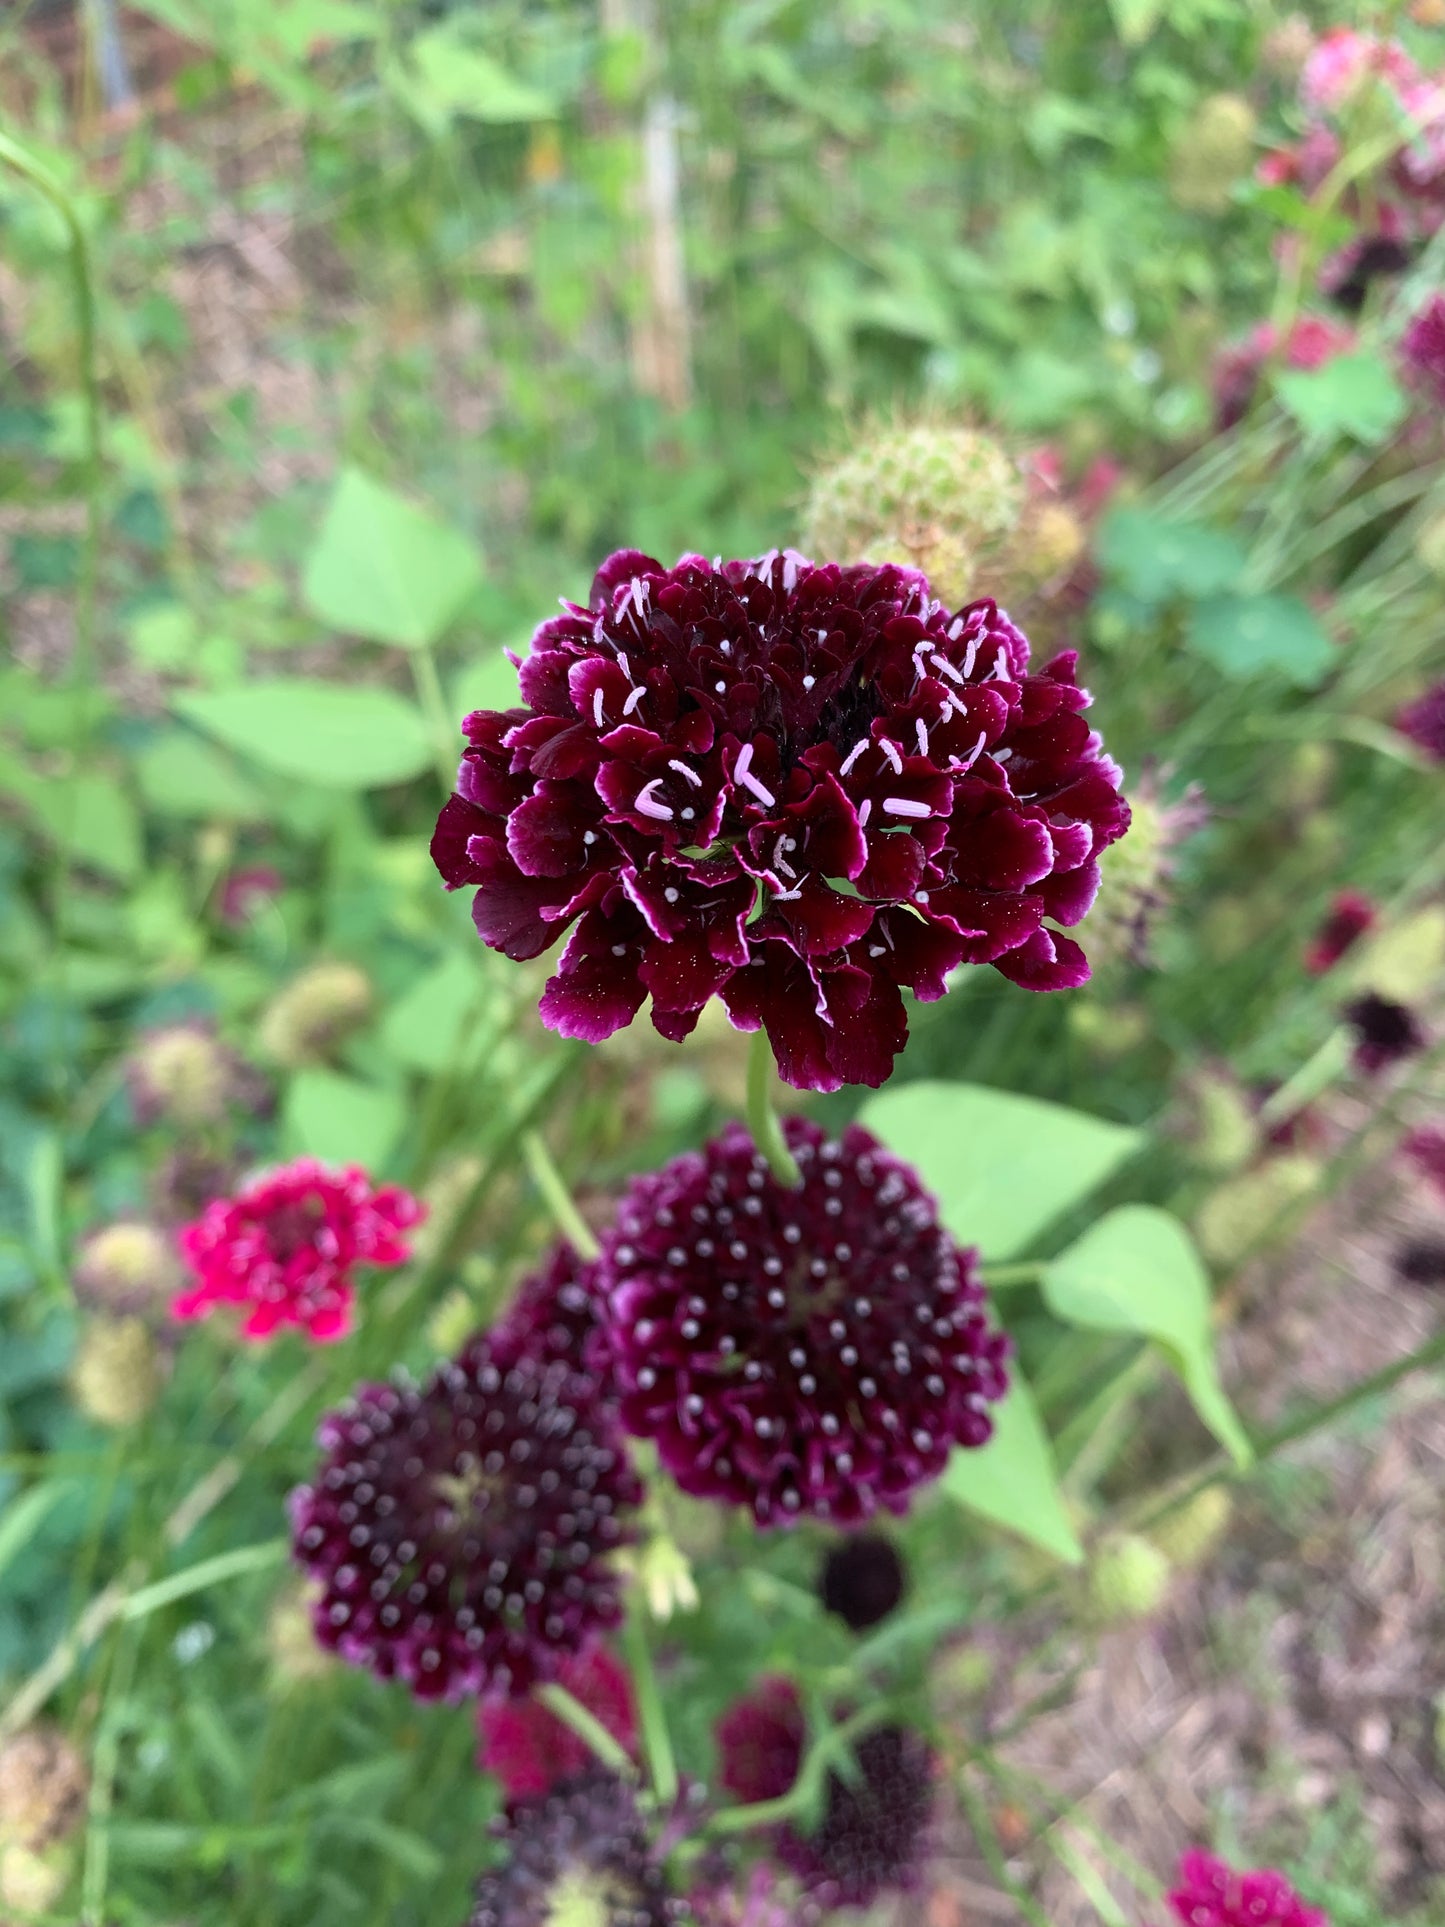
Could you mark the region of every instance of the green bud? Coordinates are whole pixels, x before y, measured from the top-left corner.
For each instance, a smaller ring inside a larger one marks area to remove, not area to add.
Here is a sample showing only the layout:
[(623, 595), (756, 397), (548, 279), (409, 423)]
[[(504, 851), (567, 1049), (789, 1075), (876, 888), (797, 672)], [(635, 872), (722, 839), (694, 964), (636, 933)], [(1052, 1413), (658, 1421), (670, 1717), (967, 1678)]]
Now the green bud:
[(873, 431), (858, 450), (816, 473), (806, 509), (803, 547), (817, 560), (894, 562), (923, 570), (937, 596), (951, 608), (972, 600), (981, 568), (1001, 556), (1006, 538), (1017, 528), (1024, 509), (1024, 486), (1016, 465), (996, 441), (974, 429), (917, 424)]
[(140, 1422), (155, 1405), (162, 1384), (158, 1351), (149, 1327), (138, 1317), (92, 1319), (82, 1329), (79, 1347), (70, 1371), (69, 1386), (75, 1405), (93, 1422), (112, 1429), (126, 1429)]
[(1206, 1488), (1151, 1529), (1148, 1536), (1173, 1568), (1187, 1570), (1202, 1566), (1208, 1561), (1227, 1532), (1233, 1516), (1234, 1504), (1231, 1494), (1222, 1486), (1214, 1485)]
[(181, 1286), (182, 1267), (171, 1239), (160, 1228), (144, 1222), (118, 1222), (93, 1233), (82, 1245), (74, 1272), (78, 1290), (111, 1309), (129, 1311), (162, 1304)]
[(1121, 1626), (1152, 1615), (1163, 1603), (1170, 1583), (1172, 1566), (1160, 1548), (1141, 1535), (1119, 1530), (1102, 1537), (1095, 1549), (1087, 1571), (1087, 1602), (1090, 1621), (1103, 1628)]
[(1151, 929), (1169, 904), (1169, 886), (1176, 848), (1202, 826), (1206, 814), (1198, 791), (1191, 791), (1174, 803), (1164, 803), (1146, 776), (1131, 794), (1132, 821), (1127, 835), (1104, 851), (1100, 858), (1100, 888), (1083, 927), (1088, 953), (1095, 964), (1147, 961)]
[(343, 1038), (363, 1024), (372, 1010), (373, 994), (370, 980), (358, 966), (341, 962), (315, 964), (282, 989), (261, 1015), (258, 1036), (264, 1052), (277, 1062), (292, 1068), (326, 1057)]
[(201, 1024), (178, 1024), (154, 1031), (138, 1041), (129, 1060), (134, 1089), (145, 1114), (196, 1127), (218, 1121), (226, 1114), (233, 1086), (233, 1064), (230, 1055), (210, 1030)]
[(1233, 184), (1250, 169), (1258, 120), (1249, 102), (1238, 95), (1223, 93), (1208, 98), (1197, 107), (1175, 137), (1169, 157), (1169, 185), (1174, 202), (1189, 211), (1219, 213), (1229, 206)]
[(1289, 1152), (1231, 1178), (1214, 1190), (1196, 1211), (1193, 1228), (1201, 1249), (1210, 1261), (1221, 1266), (1231, 1265), (1286, 1228), (1291, 1208), (1316, 1193), (1324, 1170), (1317, 1158)]

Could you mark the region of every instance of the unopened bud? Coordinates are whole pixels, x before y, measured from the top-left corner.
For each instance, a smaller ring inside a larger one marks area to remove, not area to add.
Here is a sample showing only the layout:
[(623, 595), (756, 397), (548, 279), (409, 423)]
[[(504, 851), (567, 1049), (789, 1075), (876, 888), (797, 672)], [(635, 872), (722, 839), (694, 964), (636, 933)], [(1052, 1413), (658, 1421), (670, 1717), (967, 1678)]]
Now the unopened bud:
[(133, 1312), (164, 1305), (183, 1280), (180, 1260), (169, 1237), (157, 1227), (144, 1222), (118, 1222), (93, 1233), (82, 1245), (75, 1269), (75, 1284), (80, 1294), (113, 1312)]
[(277, 1062), (291, 1068), (324, 1058), (344, 1037), (364, 1023), (372, 1010), (373, 996), (371, 982), (361, 968), (341, 961), (315, 964), (282, 989), (261, 1016), (258, 1034), (263, 1051)]
[(620, 1568), (629, 1572), (641, 1590), (653, 1619), (665, 1623), (677, 1613), (693, 1612), (698, 1607), (699, 1597), (690, 1562), (675, 1541), (667, 1533), (656, 1533), (641, 1546), (617, 1555)]
[(1234, 1507), (1231, 1495), (1223, 1486), (1213, 1484), (1150, 1529), (1148, 1536), (1173, 1568), (1187, 1570), (1202, 1566), (1208, 1561), (1227, 1532), (1233, 1516)]
[(217, 1123), (225, 1114), (232, 1095), (235, 1060), (206, 1023), (179, 1023), (151, 1031), (140, 1039), (128, 1059), (127, 1068), (135, 1110), (143, 1123), (163, 1118), (186, 1127)]
[(1190, 116), (1173, 142), (1169, 162), (1169, 180), (1172, 197), (1181, 208), (1202, 213), (1220, 213), (1229, 205), (1233, 184), (1248, 171), (1252, 160), (1257, 121), (1251, 103), (1236, 94), (1220, 93), (1205, 100)]
[(161, 1374), (158, 1350), (148, 1325), (139, 1318), (95, 1318), (82, 1328), (78, 1351), (70, 1370), (69, 1385), (75, 1404), (91, 1421), (111, 1429), (124, 1429), (139, 1423), (153, 1408), (160, 1391)]
[(1227, 1180), (1208, 1196), (1195, 1214), (1193, 1228), (1201, 1249), (1211, 1262), (1223, 1266), (1233, 1264), (1286, 1227), (1293, 1208), (1318, 1191), (1324, 1169), (1316, 1158), (1292, 1153), (1277, 1157)]
[(1087, 1573), (1088, 1616), (1095, 1625), (1106, 1628), (1125, 1625), (1153, 1614), (1163, 1604), (1171, 1580), (1170, 1561), (1158, 1547), (1139, 1534), (1121, 1531), (1103, 1537), (1094, 1551)]

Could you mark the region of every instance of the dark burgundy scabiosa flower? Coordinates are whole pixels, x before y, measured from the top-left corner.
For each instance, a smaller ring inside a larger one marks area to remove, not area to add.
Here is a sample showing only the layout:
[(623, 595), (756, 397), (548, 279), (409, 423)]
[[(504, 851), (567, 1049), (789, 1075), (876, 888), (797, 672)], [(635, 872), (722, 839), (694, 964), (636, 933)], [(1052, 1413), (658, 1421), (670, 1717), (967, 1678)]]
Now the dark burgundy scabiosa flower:
[(508, 1364), (525, 1353), (548, 1361), (557, 1360), (605, 1374), (606, 1337), (600, 1319), (595, 1266), (583, 1262), (571, 1244), (563, 1241), (555, 1247), (541, 1267), (525, 1277), (498, 1324), (487, 1335), (495, 1361)]
[(735, 1124), (705, 1147), (630, 1183), (598, 1266), (625, 1428), (657, 1442), (662, 1462), (686, 1493), (750, 1506), (759, 1525), (784, 1525), (808, 1514), (845, 1523), (866, 1518), (882, 1507), (902, 1513), (913, 1489), (941, 1473), (954, 1446), (980, 1446), (993, 1431), (988, 1406), (1005, 1393), (1008, 1340), (988, 1323), (973, 1252), (957, 1248), (915, 1173), (856, 1125), (835, 1142), (808, 1121), (790, 1117), (782, 1127), (803, 1175), (796, 1191), (777, 1183), (744, 1128)]
[(1095, 856), (1128, 827), (1118, 771), (1086, 724), (1071, 651), (1029, 675), (1029, 643), (990, 599), (953, 614), (933, 599), (921, 573), (892, 565), (816, 566), (792, 552), (721, 564), (688, 554), (672, 570), (633, 550), (604, 562), (590, 599), (541, 626), (520, 672), (524, 708), (470, 715), (457, 792), (442, 811), (431, 850), (448, 887), (474, 886), (473, 918), (484, 941), (515, 959), (537, 956), (575, 926), (540, 1005), (544, 1022), (564, 1035), (600, 1041), (631, 1021), (650, 994), (654, 1026), (669, 1039), (686, 1037), (714, 994), (740, 1030), (767, 1029), (784, 1079), (804, 1090), (883, 1082), (907, 1034), (900, 985), (931, 1001), (961, 963), (988, 963), (1032, 990), (1071, 988), (1089, 975), (1080, 947), (1044, 924), (1077, 924), (1095, 894)]
[(1329, 1927), (1325, 1913), (1305, 1904), (1281, 1874), (1271, 1870), (1239, 1872), (1201, 1849), (1191, 1849), (1181, 1857), (1175, 1888), (1167, 1896), (1168, 1904), (1181, 1927)]
[(1401, 338), (1400, 354), (1407, 379), (1440, 408), (1445, 408), (1445, 293), (1435, 293), (1413, 317)]
[(1432, 1287), (1445, 1285), (1445, 1241), (1434, 1239), (1419, 1239), (1407, 1242), (1398, 1247), (1393, 1258), (1393, 1267), (1398, 1277), (1404, 1282), (1415, 1286)]
[(1368, 1074), (1378, 1073), (1422, 1049), (1427, 1036), (1410, 1006), (1392, 1001), (1370, 991), (1345, 1006), (1344, 1017), (1354, 1033), (1354, 1060), (1358, 1068)]
[(1310, 975), (1322, 975), (1329, 971), (1375, 923), (1377, 912), (1372, 901), (1358, 891), (1348, 890), (1336, 894), (1325, 918), (1305, 951), (1304, 968)]
[(597, 1769), (564, 1782), (545, 1797), (515, 1806), (493, 1829), (507, 1858), (479, 1881), (468, 1927), (547, 1927), (547, 1923), (596, 1922), (611, 1927), (670, 1927), (687, 1919), (686, 1903), (670, 1895), (631, 1789), (614, 1776)]
[(905, 1588), (905, 1569), (892, 1540), (877, 1532), (859, 1532), (842, 1541), (826, 1554), (819, 1577), (818, 1592), (825, 1609), (841, 1618), (852, 1631), (861, 1631), (878, 1623), (898, 1606)]
[(362, 1386), (347, 1406), (325, 1418), (318, 1435), (325, 1457), (317, 1478), (292, 1497), (293, 1550), (322, 1588), (313, 1616), (320, 1641), (352, 1662), (405, 1682), (419, 1698), (456, 1700), (481, 1691), (518, 1695), (551, 1678), (598, 1633), (618, 1622), (621, 1607), (607, 1556), (631, 1538), (625, 1514), (642, 1499), (641, 1486), (589, 1378), (563, 1364), (524, 1356), (503, 1368), (480, 1338), (421, 1386), (398, 1383)]
[(1395, 727), (1414, 742), (1434, 762), (1445, 762), (1445, 679), (1431, 686), (1423, 695), (1400, 711), (1395, 718)]
[[(538, 1700), (487, 1698), (478, 1704), (478, 1767), (497, 1775), (509, 1803), (542, 1796), (562, 1781), (583, 1773), (594, 1761), (585, 1743)], [(557, 1680), (630, 1754), (635, 1752), (637, 1740), (636, 1715), (629, 1673), (606, 1647), (597, 1646), (565, 1659), (558, 1668)]]
[(305, 1157), (259, 1176), (230, 1198), (214, 1200), (198, 1219), (179, 1230), (178, 1243), (195, 1282), (173, 1300), (172, 1313), (181, 1320), (201, 1318), (223, 1304), (245, 1308), (242, 1335), (263, 1339), (284, 1326), (298, 1327), (320, 1343), (341, 1338), (350, 1330), (355, 1296), (354, 1273), (359, 1266), (390, 1267), (406, 1262), (410, 1250), (400, 1234), (420, 1220), (424, 1207), (400, 1186), (375, 1187), (360, 1166), (335, 1169)]
[(1421, 1174), (1441, 1195), (1445, 1197), (1445, 1124), (1433, 1123), (1412, 1129), (1402, 1141), (1402, 1149)]
[[(880, 1725), (864, 1733), (853, 1745), (858, 1773), (847, 1781), (832, 1771), (828, 1774), (822, 1817), (808, 1835), (787, 1824), (772, 1836), (777, 1858), (798, 1876), (811, 1898), (830, 1908), (868, 1905), (886, 1890), (911, 1888), (922, 1869), (924, 1837), (933, 1803), (934, 1756), (920, 1735), (898, 1725)], [(716, 1728), (720, 1783), (746, 1805), (779, 1798), (793, 1787), (801, 1766), (805, 1726), (796, 1690), (788, 1679), (768, 1678), (720, 1718)]]

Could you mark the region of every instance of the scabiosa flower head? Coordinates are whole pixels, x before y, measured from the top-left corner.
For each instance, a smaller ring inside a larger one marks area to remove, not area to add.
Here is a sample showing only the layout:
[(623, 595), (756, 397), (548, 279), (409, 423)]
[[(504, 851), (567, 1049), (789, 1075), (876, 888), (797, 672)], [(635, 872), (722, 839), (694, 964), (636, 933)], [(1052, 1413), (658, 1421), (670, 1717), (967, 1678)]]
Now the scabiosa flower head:
[(356, 965), (338, 961), (326, 961), (313, 965), (281, 989), (262, 1013), (258, 1028), (258, 1039), (266, 1055), (283, 1066), (294, 1067), (324, 1059), (338, 1043), (368, 1020), (375, 996), (369, 977)]
[(1445, 408), (1445, 293), (1435, 293), (1411, 320), (1402, 337), (1400, 347), (1407, 378), (1441, 408)]
[(804, 543), (811, 551), (847, 562), (894, 563), (923, 572), (936, 595), (953, 608), (978, 596), (980, 571), (1001, 555), (1024, 510), (1024, 486), (1018, 465), (995, 439), (971, 427), (918, 423), (891, 427), (872, 426), (860, 437), (860, 446), (814, 475), (805, 516)]
[(1402, 1148), (1421, 1174), (1441, 1195), (1445, 1197), (1445, 1124), (1434, 1123), (1417, 1127), (1408, 1133), (1402, 1143)]
[(1395, 718), (1395, 727), (1414, 742), (1433, 762), (1445, 762), (1445, 679), (1431, 686), (1416, 700), (1401, 710)]
[(830, 1549), (823, 1562), (817, 1589), (824, 1607), (842, 1619), (852, 1631), (861, 1631), (878, 1623), (897, 1607), (906, 1586), (903, 1562), (892, 1540), (879, 1533), (866, 1531), (851, 1535)]
[[(922, 1871), (924, 1837), (933, 1804), (934, 1755), (919, 1735), (898, 1725), (880, 1725), (864, 1733), (853, 1745), (857, 1772), (847, 1783), (835, 1771), (828, 1774), (823, 1814), (814, 1832), (805, 1835), (788, 1824), (774, 1833), (777, 1857), (799, 1877), (810, 1897), (829, 1907), (868, 1905), (886, 1890), (911, 1888)], [(785, 1678), (768, 1678), (721, 1717), (715, 1729), (722, 1785), (746, 1805), (779, 1798), (793, 1787), (801, 1766), (805, 1726), (795, 1687)]]
[(1324, 975), (1372, 928), (1376, 920), (1376, 907), (1370, 899), (1358, 891), (1346, 890), (1336, 894), (1327, 915), (1305, 951), (1304, 968), (1311, 975)]
[(1346, 107), (1372, 78), (1379, 77), (1398, 90), (1420, 80), (1422, 71), (1400, 43), (1342, 26), (1323, 35), (1304, 62), (1299, 84), (1299, 104), (1310, 114), (1335, 113)]
[(0, 1744), (0, 1839), (41, 1851), (72, 1833), (84, 1817), (90, 1782), (86, 1761), (70, 1738), (60, 1729), (47, 1725), (34, 1725), (24, 1728)]
[(494, 1828), (507, 1856), (503, 1864), (480, 1879), (468, 1927), (546, 1927), (547, 1923), (585, 1922), (591, 1927), (669, 1927), (688, 1918), (685, 1903), (671, 1896), (631, 1789), (614, 1776), (596, 1769), (563, 1783), (545, 1797), (515, 1806)]
[(127, 1059), (126, 1072), (137, 1122), (148, 1124), (164, 1118), (187, 1127), (219, 1122), (235, 1100), (245, 1095), (246, 1079), (241, 1061), (218, 1040), (212, 1023), (199, 1018), (154, 1029), (141, 1036)]
[(234, 1196), (214, 1201), (197, 1220), (181, 1229), (178, 1242), (195, 1282), (172, 1301), (173, 1314), (182, 1320), (199, 1319), (221, 1304), (245, 1308), (242, 1335), (264, 1339), (283, 1326), (298, 1327), (319, 1343), (342, 1338), (350, 1329), (355, 1296), (354, 1273), (360, 1266), (389, 1267), (406, 1262), (410, 1250), (400, 1234), (420, 1219), (422, 1206), (399, 1186), (375, 1187), (360, 1166), (335, 1169), (305, 1157), (255, 1178)]
[(1368, 991), (1346, 1006), (1343, 1014), (1354, 1035), (1354, 1060), (1358, 1068), (1369, 1074), (1378, 1073), (1422, 1049), (1426, 1041), (1425, 1033), (1414, 1011), (1406, 1005)]
[(525, 1694), (535, 1682), (556, 1678), (567, 1660), (621, 1617), (617, 1587), (607, 1559), (631, 1538), (626, 1516), (643, 1492), (590, 1378), (561, 1363), (525, 1356), (501, 1366), (483, 1337), (421, 1386), (399, 1383), (362, 1386), (348, 1405), (324, 1419), (318, 1436), (325, 1455), (319, 1475), (291, 1499), (294, 1552), (323, 1588), (314, 1613), (317, 1636), (345, 1659), (406, 1683), (420, 1698), (456, 1700), (478, 1692)]
[(268, 865), (252, 865), (229, 872), (221, 885), (217, 899), (218, 914), (225, 923), (242, 926), (249, 922), (261, 908), (279, 894), (283, 887), (283, 879), (279, 871)]
[(170, 1150), (154, 1174), (151, 1190), (157, 1212), (167, 1224), (175, 1226), (199, 1216), (210, 1203), (233, 1190), (241, 1174), (238, 1166), (232, 1158), (215, 1154), (199, 1144), (182, 1142)]
[(1394, 1269), (1401, 1280), (1411, 1285), (1430, 1287), (1445, 1285), (1445, 1241), (1434, 1239), (1410, 1240), (1397, 1248), (1393, 1260)]
[(82, 1244), (74, 1271), (77, 1294), (113, 1313), (133, 1313), (161, 1308), (181, 1282), (182, 1268), (172, 1239), (156, 1225), (139, 1221), (120, 1221), (93, 1232)]
[(1181, 1857), (1176, 1886), (1166, 1898), (1181, 1927), (1329, 1927), (1325, 1913), (1306, 1905), (1282, 1875), (1272, 1870), (1239, 1872), (1201, 1849), (1191, 1849)]
[(1168, 179), (1173, 200), (1184, 210), (1218, 214), (1229, 206), (1233, 184), (1247, 171), (1252, 156), (1258, 120), (1250, 101), (1236, 93), (1221, 93), (1205, 98), (1191, 113), (1170, 145)]
[(1138, 783), (1134, 801), (1131, 836), (1106, 853), (1100, 865), (1100, 886), (1090, 924), (1095, 957), (1102, 963), (1149, 964), (1153, 931), (1170, 906), (1172, 881), (1181, 847), (1205, 825), (1210, 813), (1199, 785), (1191, 785), (1175, 800), (1165, 801), (1159, 776), (1147, 770)]
[[(585, 1743), (535, 1698), (509, 1699), (489, 1698), (478, 1703), (478, 1766), (498, 1777), (508, 1802), (535, 1798), (549, 1792), (558, 1783), (583, 1773), (594, 1761)], [(606, 1647), (595, 1646), (561, 1663), (556, 1680), (630, 1753), (635, 1753), (637, 1741), (636, 1715), (629, 1673)]]
[(560, 1360), (580, 1369), (584, 1365), (602, 1380), (606, 1376), (606, 1337), (600, 1318), (596, 1267), (582, 1260), (569, 1242), (560, 1242), (540, 1267), (523, 1280), (498, 1324), (487, 1335), (494, 1360), (506, 1365), (525, 1353), (547, 1361)]
[(1408, 270), (1433, 223), (1416, 211), (1392, 200), (1380, 200), (1375, 206), (1370, 222), (1326, 258), (1319, 272), (1319, 290), (1344, 312), (1356, 316), (1362, 311), (1376, 280), (1393, 278)]
[(77, 1408), (95, 1423), (111, 1429), (127, 1429), (139, 1423), (154, 1407), (162, 1385), (161, 1363), (153, 1333), (141, 1317), (87, 1319), (81, 1329), (77, 1351), (69, 1372), (69, 1388)]
[(516, 959), (536, 956), (576, 924), (540, 1006), (546, 1024), (596, 1043), (630, 1022), (650, 994), (654, 1026), (672, 1040), (689, 1035), (710, 996), (720, 995), (736, 1028), (768, 1031), (784, 1079), (804, 1090), (883, 1082), (907, 1034), (900, 985), (931, 1001), (959, 963), (990, 963), (1025, 988), (1058, 990), (1087, 980), (1084, 952), (1044, 923), (1077, 924), (1093, 899), (1097, 856), (1129, 823), (1118, 771), (1084, 721), (1071, 651), (1030, 675), (1028, 642), (991, 600), (951, 615), (918, 572), (892, 566), (815, 566), (793, 552), (715, 564), (689, 554), (672, 569), (627, 550), (599, 570), (589, 609), (573, 604), (539, 629), (520, 672), (525, 708), (470, 715), (457, 793), (443, 809), (431, 850), (449, 887), (475, 886), (473, 916), (483, 940)]
[(741, 1125), (628, 1186), (598, 1267), (625, 1428), (657, 1442), (662, 1462), (686, 1493), (750, 1506), (759, 1525), (784, 1525), (808, 1514), (841, 1522), (866, 1518), (882, 1507), (902, 1513), (914, 1488), (940, 1475), (954, 1446), (983, 1444), (993, 1431), (988, 1406), (1005, 1393), (1008, 1341), (988, 1323), (973, 1253), (956, 1247), (914, 1172), (857, 1125), (833, 1142), (809, 1121), (790, 1117), (782, 1127), (803, 1175), (797, 1190), (779, 1184)]

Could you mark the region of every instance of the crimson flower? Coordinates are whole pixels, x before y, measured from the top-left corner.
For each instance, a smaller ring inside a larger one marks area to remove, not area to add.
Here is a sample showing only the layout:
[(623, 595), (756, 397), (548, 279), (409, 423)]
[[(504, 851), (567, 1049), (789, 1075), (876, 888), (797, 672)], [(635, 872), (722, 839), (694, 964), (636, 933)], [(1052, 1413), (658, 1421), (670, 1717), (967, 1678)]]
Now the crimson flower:
[[(925, 1835), (933, 1805), (934, 1756), (920, 1734), (891, 1723), (871, 1728), (853, 1743), (855, 1770), (846, 1780), (833, 1770), (827, 1776), (822, 1818), (808, 1835), (788, 1823), (774, 1830), (773, 1845), (778, 1859), (798, 1876), (810, 1898), (830, 1908), (870, 1905), (882, 1892), (912, 1888), (922, 1871)], [(720, 1717), (715, 1730), (721, 1784), (745, 1805), (781, 1798), (795, 1785), (802, 1761), (805, 1724), (796, 1689), (787, 1678), (769, 1677)]]
[(1299, 97), (1302, 106), (1309, 112), (1336, 112), (1346, 106), (1371, 76), (1377, 76), (1397, 91), (1421, 80), (1421, 69), (1400, 43), (1342, 26), (1323, 35), (1307, 57), (1300, 76)]
[[(497, 1776), (509, 1803), (544, 1795), (560, 1782), (584, 1772), (595, 1760), (589, 1749), (576, 1734), (535, 1698), (507, 1699), (490, 1698), (479, 1701), (477, 1717), (479, 1740), (477, 1766)], [(560, 1663), (556, 1680), (630, 1753), (635, 1753), (637, 1741), (636, 1714), (629, 1673), (606, 1647), (596, 1645)]]
[(1282, 1875), (1272, 1870), (1239, 1872), (1201, 1849), (1191, 1849), (1181, 1857), (1176, 1886), (1166, 1898), (1181, 1927), (1329, 1927), (1324, 1912), (1306, 1905)]
[(1407, 377), (1439, 406), (1445, 409), (1445, 293), (1435, 293), (1412, 319), (1402, 337), (1400, 346)]
[(988, 1323), (973, 1252), (958, 1249), (914, 1171), (856, 1125), (832, 1142), (811, 1122), (789, 1117), (783, 1128), (802, 1175), (797, 1190), (779, 1184), (741, 1125), (628, 1186), (598, 1266), (625, 1429), (657, 1442), (661, 1461), (686, 1493), (750, 1506), (759, 1525), (784, 1525), (808, 1514), (847, 1524), (885, 1508), (902, 1513), (914, 1488), (940, 1475), (954, 1447), (982, 1445), (993, 1431), (988, 1407), (1005, 1393), (1008, 1340)]
[(313, 1620), (321, 1643), (383, 1678), (400, 1677), (419, 1698), (457, 1700), (476, 1693), (525, 1694), (535, 1682), (554, 1679), (578, 1652), (621, 1617), (609, 1555), (630, 1540), (627, 1513), (641, 1501), (642, 1489), (590, 1378), (566, 1365), (525, 1356), (504, 1367), (480, 1338), (423, 1384), (365, 1384), (319, 1427), (324, 1460), (315, 1481), (292, 1495), (293, 1550), (320, 1588)]
[(791, 551), (724, 563), (686, 554), (671, 570), (637, 551), (621, 551), (599, 569), (587, 608), (574, 603), (538, 629), (520, 675), (524, 707), (469, 715), (457, 791), (441, 812), (431, 852), (449, 888), (474, 887), (473, 917), (482, 940), (516, 959), (535, 957), (572, 932), (540, 1005), (544, 1022), (563, 1035), (599, 1042), (630, 1022), (650, 995), (653, 1025), (674, 1041), (689, 1035), (709, 997), (719, 995), (737, 1029), (768, 1032), (784, 1079), (805, 1090), (884, 1082), (908, 1033), (900, 986), (933, 1001), (961, 963), (990, 963), (1019, 985), (1043, 991), (1080, 985), (1089, 975), (1083, 951), (1045, 923), (1076, 925), (1097, 889), (1096, 855), (1128, 827), (1120, 773), (1085, 722), (1073, 651), (1028, 674), (1029, 643), (991, 599), (952, 613), (932, 598), (919, 572), (893, 566), (814, 564)]
[(1431, 686), (1416, 700), (1401, 710), (1395, 718), (1395, 727), (1414, 742), (1434, 762), (1445, 762), (1445, 679)]
[(1373, 927), (1377, 912), (1371, 900), (1358, 892), (1348, 889), (1334, 896), (1329, 912), (1305, 951), (1304, 968), (1310, 975), (1322, 975), (1329, 971), (1359, 939)]
[(355, 1293), (353, 1272), (360, 1266), (389, 1267), (404, 1263), (411, 1253), (400, 1234), (420, 1221), (426, 1208), (408, 1192), (396, 1186), (374, 1187), (365, 1171), (355, 1165), (336, 1170), (308, 1157), (259, 1176), (231, 1197), (213, 1200), (196, 1220), (180, 1228), (177, 1241), (195, 1282), (172, 1301), (173, 1315), (184, 1321), (203, 1317), (219, 1305), (244, 1307), (243, 1336), (263, 1339), (285, 1325), (300, 1328), (318, 1343), (343, 1338), (351, 1327)]

